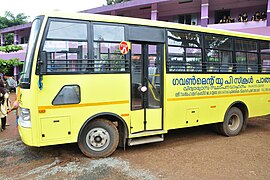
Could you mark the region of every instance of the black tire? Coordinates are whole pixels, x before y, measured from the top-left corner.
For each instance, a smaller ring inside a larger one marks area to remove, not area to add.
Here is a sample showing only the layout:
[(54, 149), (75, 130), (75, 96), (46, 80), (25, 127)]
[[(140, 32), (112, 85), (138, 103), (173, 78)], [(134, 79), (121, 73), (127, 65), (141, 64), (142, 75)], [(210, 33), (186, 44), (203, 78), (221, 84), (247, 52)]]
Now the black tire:
[(111, 122), (105, 119), (98, 119), (91, 122), (85, 126), (81, 133), (79, 137), (78, 145), (81, 151), (87, 156), (93, 158), (107, 157), (111, 155), (116, 149), (118, 145), (119, 141), (119, 134), (117, 129), (115, 125)]
[(224, 118), (224, 122), (218, 124), (218, 129), (221, 134), (225, 136), (234, 136), (238, 135), (241, 131), (243, 127), (244, 121), (243, 114), (241, 110), (236, 107), (232, 107), (226, 114)]

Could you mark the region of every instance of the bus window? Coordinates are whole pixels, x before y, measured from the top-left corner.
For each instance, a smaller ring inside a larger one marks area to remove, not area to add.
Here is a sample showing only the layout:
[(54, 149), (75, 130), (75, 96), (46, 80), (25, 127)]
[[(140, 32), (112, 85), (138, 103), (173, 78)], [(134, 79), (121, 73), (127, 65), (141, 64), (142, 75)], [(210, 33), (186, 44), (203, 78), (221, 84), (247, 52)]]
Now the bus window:
[(239, 72), (258, 72), (258, 49), (257, 42), (249, 40), (240, 39), (236, 39), (235, 41), (236, 57), (236, 71)]
[(270, 43), (268, 42), (261, 42), (260, 45), (261, 52), (261, 56), (262, 72), (265, 73), (269, 73), (270, 71)]
[(170, 72), (202, 72), (202, 58), (201, 39), (201, 35), (197, 33), (186, 32), (182, 32), (168, 31), (168, 50), (167, 71)]
[(122, 54), (119, 49), (119, 43), (124, 40), (124, 28), (125, 27), (121, 26), (102, 24), (95, 24), (93, 25), (94, 33), (94, 66), (93, 68), (94, 72), (103, 73), (124, 72), (128, 72), (129, 70), (129, 65), (128, 61), (127, 56)]
[(81, 22), (61, 22), (52, 20), (49, 24), (48, 33), (46, 37), (42, 51), (46, 52), (47, 62), (47, 73), (71, 72), (85, 71), (85, 64), (87, 64), (88, 55), (87, 30), (87, 23)]
[(205, 36), (206, 52), (206, 70), (209, 72), (232, 72), (233, 67), (232, 66), (232, 55), (233, 51), (232, 38), (220, 36), (207, 35)]

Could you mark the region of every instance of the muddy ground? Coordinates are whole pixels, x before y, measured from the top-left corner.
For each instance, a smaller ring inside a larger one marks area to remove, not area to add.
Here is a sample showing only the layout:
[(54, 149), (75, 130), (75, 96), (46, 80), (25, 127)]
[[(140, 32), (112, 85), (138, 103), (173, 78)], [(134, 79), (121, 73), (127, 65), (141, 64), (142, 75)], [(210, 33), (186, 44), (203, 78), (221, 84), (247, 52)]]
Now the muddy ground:
[(170, 131), (165, 137), (165, 141), (160, 143), (156, 143), (131, 147), (127, 147), (125, 151), (119, 148), (111, 157), (102, 159), (90, 159), (85, 157), (80, 151), (77, 144), (70, 144), (36, 148), (25, 146), (21, 141), (16, 128), (15, 121), (15, 116), (12, 112), (8, 118), (9, 125), (5, 131), (0, 133), (0, 179), (102, 179), (110, 179), (114, 180), (125, 179), (253, 179), (270, 179), (270, 116), (266, 116), (249, 120), (247, 130), (238, 136), (229, 138), (218, 135), (212, 130), (210, 126), (204, 126)]

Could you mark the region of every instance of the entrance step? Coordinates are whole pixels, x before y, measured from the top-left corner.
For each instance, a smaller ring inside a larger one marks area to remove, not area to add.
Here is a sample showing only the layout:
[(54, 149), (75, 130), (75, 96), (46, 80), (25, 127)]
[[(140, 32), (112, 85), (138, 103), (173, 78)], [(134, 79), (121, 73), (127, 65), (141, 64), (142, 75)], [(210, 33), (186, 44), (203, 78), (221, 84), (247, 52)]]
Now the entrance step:
[(138, 138), (128, 139), (128, 145), (131, 146), (143, 144), (158, 142), (160, 142), (164, 141), (164, 135), (162, 134), (160, 135), (150, 136), (146, 137), (142, 137)]

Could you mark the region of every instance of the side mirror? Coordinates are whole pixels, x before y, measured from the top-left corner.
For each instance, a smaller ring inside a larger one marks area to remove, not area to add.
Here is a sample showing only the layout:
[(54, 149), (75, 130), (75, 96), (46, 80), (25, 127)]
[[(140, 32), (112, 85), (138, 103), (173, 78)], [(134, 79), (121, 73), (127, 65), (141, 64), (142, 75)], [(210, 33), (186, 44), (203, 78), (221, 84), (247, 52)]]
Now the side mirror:
[(38, 63), (40, 72), (39, 74), (41, 75), (46, 74), (47, 70), (47, 56), (45, 51), (42, 51), (40, 55), (39, 65)]

